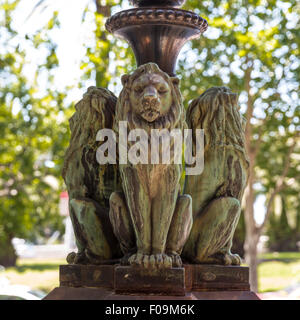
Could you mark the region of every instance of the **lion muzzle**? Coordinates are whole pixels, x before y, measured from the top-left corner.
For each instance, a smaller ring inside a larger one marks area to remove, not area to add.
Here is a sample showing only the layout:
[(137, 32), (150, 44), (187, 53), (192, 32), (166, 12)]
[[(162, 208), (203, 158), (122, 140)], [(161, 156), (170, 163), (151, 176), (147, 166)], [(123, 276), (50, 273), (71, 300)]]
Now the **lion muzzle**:
[(160, 115), (160, 100), (157, 94), (155, 89), (150, 90), (151, 88), (144, 93), (141, 103), (141, 114), (144, 119), (149, 122), (152, 122), (156, 120)]

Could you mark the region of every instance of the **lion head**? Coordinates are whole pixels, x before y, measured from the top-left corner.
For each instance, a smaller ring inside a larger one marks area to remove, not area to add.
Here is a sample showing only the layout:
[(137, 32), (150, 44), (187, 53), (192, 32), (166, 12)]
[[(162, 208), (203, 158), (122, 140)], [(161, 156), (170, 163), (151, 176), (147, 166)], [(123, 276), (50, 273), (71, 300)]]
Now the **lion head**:
[(179, 79), (174, 77), (170, 77), (165, 73), (159, 69), (157, 65), (153, 63), (148, 63), (141, 66), (130, 75), (124, 75), (122, 78), (123, 89), (120, 94), (117, 105), (117, 109), (115, 121), (116, 129), (119, 121), (128, 121), (128, 125), (129, 129), (139, 128), (147, 130), (152, 129), (164, 129), (183, 128), (185, 121), (185, 115), (180, 92), (178, 87)]

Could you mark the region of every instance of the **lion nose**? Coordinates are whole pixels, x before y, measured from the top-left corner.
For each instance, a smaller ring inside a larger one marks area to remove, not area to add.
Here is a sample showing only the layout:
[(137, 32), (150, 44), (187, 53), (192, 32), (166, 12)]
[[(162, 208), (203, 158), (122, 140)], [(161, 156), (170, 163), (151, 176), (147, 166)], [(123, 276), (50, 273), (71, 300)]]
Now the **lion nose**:
[(146, 91), (144, 93), (144, 99), (152, 101), (153, 99), (157, 99), (157, 92), (155, 88), (153, 87), (148, 87)]
[(152, 87), (148, 88), (146, 92), (144, 92), (143, 101), (146, 105), (149, 104), (149, 105), (153, 105), (153, 103), (156, 103), (158, 99), (157, 93), (155, 88), (150, 88)]

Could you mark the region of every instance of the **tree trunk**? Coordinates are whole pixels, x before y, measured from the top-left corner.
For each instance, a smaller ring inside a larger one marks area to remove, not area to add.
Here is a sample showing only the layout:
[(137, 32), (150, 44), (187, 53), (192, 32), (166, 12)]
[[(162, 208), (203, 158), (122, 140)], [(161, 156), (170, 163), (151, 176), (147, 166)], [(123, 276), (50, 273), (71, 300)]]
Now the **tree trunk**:
[(255, 199), (254, 186), (255, 177), (254, 164), (255, 158), (254, 154), (248, 151), (249, 159), (250, 163), (249, 168), (249, 177), (245, 201), (245, 212), (244, 210), (245, 218), (245, 224), (246, 232), (244, 250), (245, 248), (245, 259), (250, 269), (250, 286), (252, 291), (257, 292), (258, 288), (257, 271), (257, 245), (259, 240), (260, 234), (255, 222), (254, 215), (254, 205)]
[(7, 267), (15, 266), (16, 264), (17, 256), (14, 248), (12, 244), (11, 239), (0, 239), (0, 265)]
[(245, 201), (245, 222), (246, 232), (244, 248), (245, 250), (245, 259), (250, 269), (250, 286), (252, 291), (257, 292), (258, 288), (257, 271), (257, 246), (259, 239), (260, 234), (257, 228), (256, 223), (254, 217), (254, 209), (255, 195), (254, 191), (255, 175), (255, 161), (257, 150), (253, 148), (251, 143), (252, 137), (252, 127), (251, 120), (253, 116), (254, 107), (253, 98), (251, 94), (251, 88), (250, 83), (251, 79), (251, 75), (253, 68), (253, 63), (247, 55), (246, 60), (248, 67), (245, 72), (245, 90), (248, 96), (246, 116), (247, 121), (246, 125), (245, 134), (245, 144), (246, 148), (249, 158), (249, 177)]
[(256, 292), (258, 292), (258, 279), (257, 268), (258, 264), (257, 257), (257, 246), (259, 238), (258, 234), (253, 235), (255, 234), (252, 233), (253, 238), (251, 239), (246, 239), (245, 247), (245, 253), (246, 251), (245, 258), (247, 264), (248, 264), (250, 271), (249, 275), (250, 285), (251, 291)]

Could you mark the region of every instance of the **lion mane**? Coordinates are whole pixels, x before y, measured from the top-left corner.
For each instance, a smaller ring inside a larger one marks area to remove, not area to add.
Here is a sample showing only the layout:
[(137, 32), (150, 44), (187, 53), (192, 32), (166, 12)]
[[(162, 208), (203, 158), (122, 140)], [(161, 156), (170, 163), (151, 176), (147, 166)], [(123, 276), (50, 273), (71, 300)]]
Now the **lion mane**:
[(248, 164), (248, 158), (246, 154), (244, 134), (246, 122), (245, 118), (240, 114), (238, 106), (238, 95), (234, 93), (227, 87), (212, 87), (206, 91), (196, 99), (192, 101), (187, 110), (187, 120), (189, 128), (198, 129), (204, 129), (205, 145), (205, 153), (211, 148), (216, 148), (220, 147), (231, 148), (240, 151)]
[(70, 142), (65, 154), (64, 163), (62, 174), (68, 188), (70, 198), (82, 198), (86, 197), (91, 198), (97, 201), (102, 205), (108, 207), (108, 200), (111, 193), (116, 186), (114, 184), (116, 179), (114, 177), (118, 176), (116, 165), (99, 165), (96, 160), (96, 153), (97, 149), (103, 142), (96, 141), (97, 132), (101, 129), (108, 128), (112, 128), (114, 119), (115, 109), (117, 99), (112, 92), (106, 89), (93, 87), (89, 87), (83, 98), (75, 106), (76, 111), (69, 121), (71, 132)]
[[(177, 128), (181, 129), (186, 127), (185, 120), (185, 114), (180, 91), (178, 87), (179, 80), (176, 78), (171, 78), (165, 72), (161, 71), (155, 63), (149, 63), (139, 67), (130, 75), (124, 75), (122, 78), (123, 88), (118, 99), (116, 110), (115, 124), (114, 129), (118, 132), (118, 125), (119, 121), (127, 121), (129, 130), (137, 128), (145, 129), (147, 131), (154, 129), (166, 129), (171, 130)], [(168, 84), (171, 90), (173, 101), (172, 105), (167, 113), (167, 114), (161, 116), (153, 122), (150, 123), (143, 119), (140, 115), (133, 112), (129, 96), (132, 89), (133, 82), (142, 75), (147, 74), (159, 74)]]

